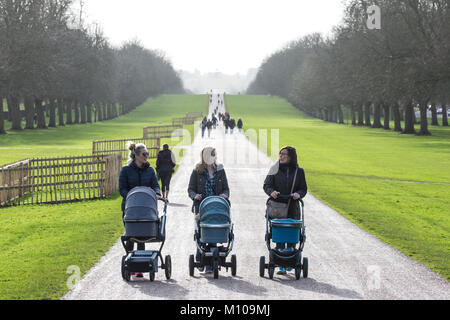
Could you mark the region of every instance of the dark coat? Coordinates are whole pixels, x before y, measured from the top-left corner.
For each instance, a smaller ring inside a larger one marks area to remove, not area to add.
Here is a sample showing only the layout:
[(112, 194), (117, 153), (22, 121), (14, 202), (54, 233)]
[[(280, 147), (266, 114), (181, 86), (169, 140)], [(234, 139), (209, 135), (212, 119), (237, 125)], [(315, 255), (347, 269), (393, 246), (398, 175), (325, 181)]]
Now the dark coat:
[(176, 165), (172, 160), (172, 152), (169, 150), (163, 150), (158, 153), (156, 164), (156, 170), (158, 174), (158, 175), (163, 174), (174, 173), (174, 168)]
[[(271, 169), (265, 180), (263, 188), (266, 194), (270, 197), (273, 192), (276, 191), (281, 193), (281, 195), (287, 195), (291, 194), (291, 191), (295, 174), (295, 167), (291, 166), (284, 168), (281, 167), (278, 161)], [(298, 171), (293, 193), (298, 193), (303, 200), (307, 193), (307, 187), (304, 170), (298, 167)], [(294, 219), (299, 220), (300, 218), (299, 214), (300, 210), (298, 201), (291, 201), (288, 213), (288, 217)], [(277, 199), (276, 202), (282, 202), (286, 203), (289, 201)]]
[[(197, 194), (205, 194), (205, 186), (207, 177), (205, 172), (203, 173), (198, 173), (196, 169), (191, 174), (188, 190), (188, 195), (193, 201)], [(226, 174), (223, 165), (218, 165), (217, 169), (216, 182), (214, 191), (215, 195), (220, 196), (218, 195), (225, 194), (229, 199), (230, 195), (230, 191), (229, 188)]]
[(150, 167), (149, 163), (144, 164), (142, 168), (139, 168), (134, 161), (132, 163), (122, 168), (120, 173), (119, 180), (119, 185), (120, 193), (123, 198), (122, 203), (122, 212), (124, 212), (125, 208), (126, 197), (131, 190), (136, 187), (140, 186), (144, 186), (152, 188), (156, 193), (156, 194), (161, 196), (161, 193), (157, 178), (154, 169)]
[(237, 123), (238, 129), (242, 129), (243, 127), (243, 122), (240, 118)]

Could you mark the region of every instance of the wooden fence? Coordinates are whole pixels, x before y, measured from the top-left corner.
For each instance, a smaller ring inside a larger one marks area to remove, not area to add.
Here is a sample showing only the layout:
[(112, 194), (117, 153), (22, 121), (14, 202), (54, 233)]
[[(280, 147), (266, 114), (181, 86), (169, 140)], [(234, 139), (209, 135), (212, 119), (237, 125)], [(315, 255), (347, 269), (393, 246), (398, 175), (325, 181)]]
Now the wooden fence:
[(174, 118), (172, 121), (172, 123), (174, 126), (179, 125), (193, 125), (197, 119), (197, 117), (186, 117), (184, 118)]
[(118, 189), (119, 176), (122, 165), (122, 157), (120, 153), (109, 155), (98, 155), (74, 157), (39, 159), (24, 160), (11, 165), (0, 168), (0, 207), (9, 206), (50, 203), (51, 204), (103, 198), (112, 194)]
[(137, 144), (140, 143), (144, 143), (146, 146), (149, 153), (149, 158), (153, 159), (157, 158), (157, 155), (161, 148), (160, 144), (161, 138), (135, 138), (133, 139), (110, 140), (98, 141), (93, 141), (93, 155), (104, 155), (113, 154), (118, 152), (122, 154), (122, 162), (126, 162), (129, 156), (129, 151), (127, 148), (127, 142), (132, 141)]
[(143, 135), (144, 139), (153, 138), (170, 138), (174, 136), (177, 137), (183, 137), (183, 127), (182, 123), (177, 125), (155, 126), (144, 127), (143, 130)]
[(198, 119), (199, 118), (203, 118), (203, 112), (190, 112), (186, 113), (186, 118), (194, 118)]

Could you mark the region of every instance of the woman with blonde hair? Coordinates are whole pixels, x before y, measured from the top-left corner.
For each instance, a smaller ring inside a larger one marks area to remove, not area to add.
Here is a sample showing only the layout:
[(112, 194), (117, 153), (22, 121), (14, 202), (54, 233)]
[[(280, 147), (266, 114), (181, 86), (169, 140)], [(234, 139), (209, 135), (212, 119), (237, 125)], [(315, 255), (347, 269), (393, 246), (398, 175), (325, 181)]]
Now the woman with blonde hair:
[[(199, 211), (200, 203), (205, 199), (212, 196), (220, 196), (229, 202), (230, 192), (226, 174), (223, 165), (216, 163), (217, 159), (216, 149), (209, 147), (202, 150), (201, 155), (201, 160), (200, 162), (193, 171), (191, 175), (188, 190), (188, 195), (193, 201), (192, 212), (198, 215)], [(205, 272), (208, 273), (212, 272), (211, 266), (206, 266)], [(197, 252), (197, 262), (199, 259), (199, 252)]]
[[(144, 186), (153, 189), (157, 195), (158, 200), (162, 200), (159, 184), (154, 170), (150, 165), (148, 161), (149, 154), (145, 145), (143, 144), (136, 144), (130, 141), (127, 146), (130, 152), (128, 164), (121, 169), (119, 180), (119, 187), (120, 193), (123, 198), (122, 203), (122, 218), (124, 215), (126, 199), (129, 192), (135, 187)], [(129, 240), (126, 245), (130, 252), (131, 250), (132, 252), (134, 243)], [(138, 243), (138, 250), (145, 250), (145, 244)], [(136, 277), (142, 277), (142, 273), (137, 273)]]

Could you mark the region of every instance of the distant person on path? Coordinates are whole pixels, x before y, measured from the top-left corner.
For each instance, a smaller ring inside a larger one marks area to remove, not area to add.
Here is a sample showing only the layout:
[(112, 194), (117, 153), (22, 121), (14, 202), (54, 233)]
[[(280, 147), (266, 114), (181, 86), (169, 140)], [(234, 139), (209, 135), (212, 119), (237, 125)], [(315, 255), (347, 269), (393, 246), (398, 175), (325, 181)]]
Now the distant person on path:
[[(130, 152), (129, 157), (128, 164), (121, 169), (119, 180), (119, 186), (120, 194), (123, 198), (121, 206), (122, 212), (122, 218), (124, 217), (126, 200), (128, 194), (134, 187), (144, 186), (153, 189), (157, 195), (158, 200), (162, 199), (161, 192), (154, 169), (150, 165), (148, 161), (149, 154), (145, 145), (143, 144), (136, 144), (132, 142), (128, 142), (128, 148)], [(127, 241), (126, 244), (127, 250), (132, 251), (134, 244), (132, 241)], [(138, 243), (138, 250), (145, 250), (145, 243)], [(137, 273), (136, 277), (143, 277), (142, 273)]]
[(171, 179), (174, 172), (174, 169), (176, 165), (176, 161), (175, 156), (169, 148), (169, 144), (165, 144), (162, 151), (159, 152), (157, 156), (156, 166), (156, 170), (158, 177), (161, 181), (161, 186), (162, 194), (165, 199), (168, 199), (169, 192)]
[(210, 138), (211, 132), (213, 126), (213, 122), (209, 119), (208, 118), (206, 125), (208, 132), (208, 138)]
[(204, 138), (205, 130), (206, 130), (207, 118), (205, 117), (202, 122), (201, 125), (202, 134), (202, 138)]
[[(279, 160), (270, 170), (265, 180), (263, 188), (272, 201), (289, 204), (287, 218), (297, 220), (301, 220), (299, 200), (305, 197), (307, 193), (307, 187), (304, 170), (299, 167), (296, 149), (292, 147), (285, 147), (280, 151)], [(283, 251), (293, 250), (296, 244), (288, 244), (286, 250), (286, 244), (278, 243), (276, 246), (277, 250)], [(291, 195), (292, 201), (284, 199), (277, 199), (281, 195)], [(284, 268), (280, 268), (279, 274), (286, 274), (286, 270)], [(292, 186), (295, 191), (291, 194)]]
[(229, 125), (231, 130), (231, 134), (235, 133), (234, 132), (235, 126), (236, 128), (236, 123), (234, 118), (233, 117), (230, 121), (229, 119)]
[[(217, 164), (217, 157), (216, 150), (213, 148), (209, 147), (202, 150), (200, 162), (192, 172), (188, 188), (188, 195), (193, 201), (192, 212), (196, 214), (196, 222), (199, 218), (199, 207), (201, 202), (205, 199), (212, 196), (219, 196), (228, 201), (229, 203), (230, 192), (226, 174), (223, 165)], [(206, 274), (212, 272), (211, 266), (207, 266), (205, 270)], [(199, 258), (199, 253), (197, 250), (197, 261)]]
[(237, 123), (237, 126), (239, 130), (239, 132), (242, 132), (243, 127), (243, 123), (242, 119), (239, 119)]

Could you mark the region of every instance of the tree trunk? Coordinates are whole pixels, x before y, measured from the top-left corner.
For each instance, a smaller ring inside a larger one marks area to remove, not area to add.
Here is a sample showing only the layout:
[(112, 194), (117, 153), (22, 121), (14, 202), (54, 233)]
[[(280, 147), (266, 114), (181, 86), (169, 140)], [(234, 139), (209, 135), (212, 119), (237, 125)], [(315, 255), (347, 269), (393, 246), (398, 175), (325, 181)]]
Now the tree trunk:
[(324, 108), (324, 121), (328, 122), (329, 120), (329, 112), (328, 108)]
[(87, 112), (87, 121), (88, 123), (92, 123), (92, 103), (88, 102), (86, 106)]
[(425, 102), (421, 103), (419, 107), (420, 109), (420, 130), (418, 134), (420, 136), (427, 136), (431, 135), (431, 134), (428, 129), (427, 109), (428, 100)]
[(404, 106), (405, 114), (405, 130), (402, 132), (405, 134), (416, 134), (416, 132), (414, 126), (414, 111), (415, 113), (412, 103), (409, 103)]
[(66, 100), (65, 102), (66, 110), (66, 123), (67, 125), (71, 125), (73, 124), (72, 119), (72, 102), (70, 100)]
[(357, 125), (356, 120), (356, 107), (353, 103), (351, 106), (351, 112), (352, 122), (352, 126), (356, 126)]
[(100, 103), (97, 103), (96, 106), (98, 114), (97, 119), (97, 121), (101, 122), (102, 120), (103, 122), (103, 112), (102, 107)]
[(34, 129), (34, 122), (37, 122), (37, 115), (36, 110), (34, 104), (33, 98), (32, 98), (28, 96), (24, 98), (25, 116), (26, 123), (25, 125), (25, 129)]
[(74, 124), (79, 124), (80, 122), (80, 115), (79, 104), (77, 100), (75, 100), (73, 105), (74, 113)]
[(431, 126), (439, 126), (438, 121), (437, 113), (436, 104), (433, 102), (431, 106), (432, 122)]
[(48, 126), (51, 127), (56, 127), (56, 103), (54, 98), (50, 98), (49, 101), (49, 122)]
[(342, 109), (342, 107), (340, 104), (337, 108), (337, 111), (339, 120), (339, 124), (344, 124), (344, 117)]
[(4, 123), (4, 119), (3, 102), (3, 98), (4, 97), (0, 96), (0, 134), (6, 134)]
[(373, 128), (382, 128), (381, 119), (381, 103), (378, 103), (374, 104), (374, 121), (372, 127)]
[(365, 119), (365, 126), (370, 127), (371, 125), (371, 103), (369, 102), (364, 105)]
[(45, 113), (44, 109), (43, 102), (41, 99), (36, 99), (35, 102), (35, 106), (37, 114), (37, 128), (41, 129), (45, 129), (47, 128), (46, 123)]
[(394, 131), (397, 132), (402, 132), (401, 121), (400, 107), (398, 103), (395, 103), (393, 107), (393, 113), (395, 126)]
[(58, 126), (65, 126), (64, 117), (64, 100), (62, 99), (58, 99), (58, 118)]
[(448, 122), (447, 105), (444, 103), (442, 104), (443, 118), (442, 120), (443, 126), (447, 127), (449, 126)]
[(80, 120), (81, 124), (85, 124), (87, 122), (86, 119), (86, 104), (82, 102), (79, 106), (80, 110)]
[(384, 103), (383, 105), (384, 115), (384, 129), (386, 130), (390, 130), (390, 108), (389, 104)]
[(21, 116), (19, 99), (18, 98), (13, 96), (9, 96), (7, 99), (8, 106), (9, 116), (11, 120), (12, 124), (11, 130), (23, 130), (21, 123)]
[(358, 110), (358, 121), (357, 125), (360, 126), (364, 126), (364, 117), (363, 106), (364, 105), (360, 104), (358, 106), (357, 112)]

